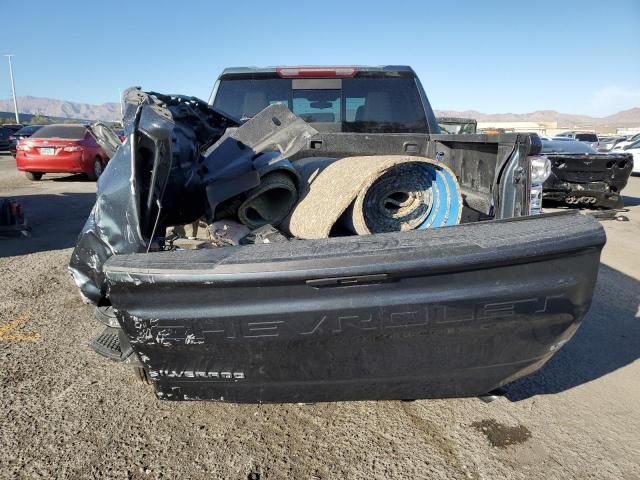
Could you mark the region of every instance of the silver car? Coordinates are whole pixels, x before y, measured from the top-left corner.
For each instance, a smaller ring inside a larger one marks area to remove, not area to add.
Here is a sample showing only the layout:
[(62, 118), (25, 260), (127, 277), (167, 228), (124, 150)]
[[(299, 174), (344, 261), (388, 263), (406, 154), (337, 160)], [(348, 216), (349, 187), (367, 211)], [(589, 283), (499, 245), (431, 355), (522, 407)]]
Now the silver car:
[(568, 132), (564, 132), (556, 136), (559, 137), (572, 138), (578, 141), (585, 142), (593, 148), (597, 150), (601, 147), (600, 142), (596, 133), (594, 132), (579, 132), (572, 131)]

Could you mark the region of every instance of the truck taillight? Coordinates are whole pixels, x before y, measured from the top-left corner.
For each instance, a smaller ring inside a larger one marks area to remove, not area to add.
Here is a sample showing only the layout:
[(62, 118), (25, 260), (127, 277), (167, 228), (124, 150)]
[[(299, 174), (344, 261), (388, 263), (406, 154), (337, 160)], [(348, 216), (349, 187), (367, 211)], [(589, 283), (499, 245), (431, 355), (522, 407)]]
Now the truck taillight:
[(357, 72), (357, 68), (353, 67), (278, 67), (277, 70), (278, 75), (283, 78), (347, 78), (354, 77)]

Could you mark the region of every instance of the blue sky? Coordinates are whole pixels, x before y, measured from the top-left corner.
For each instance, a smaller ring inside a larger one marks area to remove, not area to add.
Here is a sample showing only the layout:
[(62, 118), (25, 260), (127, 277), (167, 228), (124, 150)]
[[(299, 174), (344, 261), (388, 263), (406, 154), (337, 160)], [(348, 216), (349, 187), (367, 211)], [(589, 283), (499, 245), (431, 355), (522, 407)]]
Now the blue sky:
[[(545, 109), (602, 116), (640, 105), (640, 0), (507, 2), (503, 1), (313, 1), (165, 1), (97, 2), (0, 0), (3, 22), (0, 54), (13, 53), (17, 94), (95, 103), (118, 100), (118, 89), (139, 84), (145, 89), (207, 97), (217, 75), (226, 66), (299, 64), (409, 64), (417, 71), (435, 109), (461, 110), (473, 109), (489, 113), (522, 112)], [(8, 98), (11, 92), (6, 58), (0, 58), (0, 98)]]

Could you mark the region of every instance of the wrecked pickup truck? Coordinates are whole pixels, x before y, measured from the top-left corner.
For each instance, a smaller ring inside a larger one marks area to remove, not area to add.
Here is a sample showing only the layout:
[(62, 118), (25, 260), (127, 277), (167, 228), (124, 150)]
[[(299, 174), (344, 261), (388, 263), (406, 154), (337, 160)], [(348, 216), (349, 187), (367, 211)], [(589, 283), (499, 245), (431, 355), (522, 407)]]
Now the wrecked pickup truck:
[[(70, 260), (70, 270), (84, 298), (97, 305), (96, 316), (106, 327), (91, 345), (106, 357), (132, 365), (161, 399), (206, 399), (239, 402), (306, 402), (369, 399), (439, 398), (480, 395), (537, 370), (574, 334), (590, 306), (605, 234), (595, 219), (577, 214), (533, 215), (548, 165), (539, 154), (540, 138), (526, 134), (442, 135), (424, 91), (410, 67), (395, 67), (288, 67), (268, 69), (230, 68), (219, 77), (209, 103), (190, 97), (127, 90), (124, 97), (126, 139), (99, 180), (97, 200)], [(176, 227), (202, 223), (209, 238), (194, 249), (176, 248)]]

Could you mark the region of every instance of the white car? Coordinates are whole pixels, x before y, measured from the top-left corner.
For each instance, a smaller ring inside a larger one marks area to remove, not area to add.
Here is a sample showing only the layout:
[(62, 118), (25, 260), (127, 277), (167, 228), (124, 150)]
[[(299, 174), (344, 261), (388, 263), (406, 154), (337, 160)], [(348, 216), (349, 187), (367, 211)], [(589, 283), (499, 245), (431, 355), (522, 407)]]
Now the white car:
[(631, 153), (633, 156), (633, 168), (632, 172), (636, 174), (640, 174), (640, 139), (636, 139), (633, 143), (621, 147), (617, 144), (611, 152), (612, 153)]
[(631, 136), (627, 138), (627, 139), (617, 143), (614, 145), (613, 149), (620, 149), (632, 144), (633, 144), (640, 140), (640, 133)]

